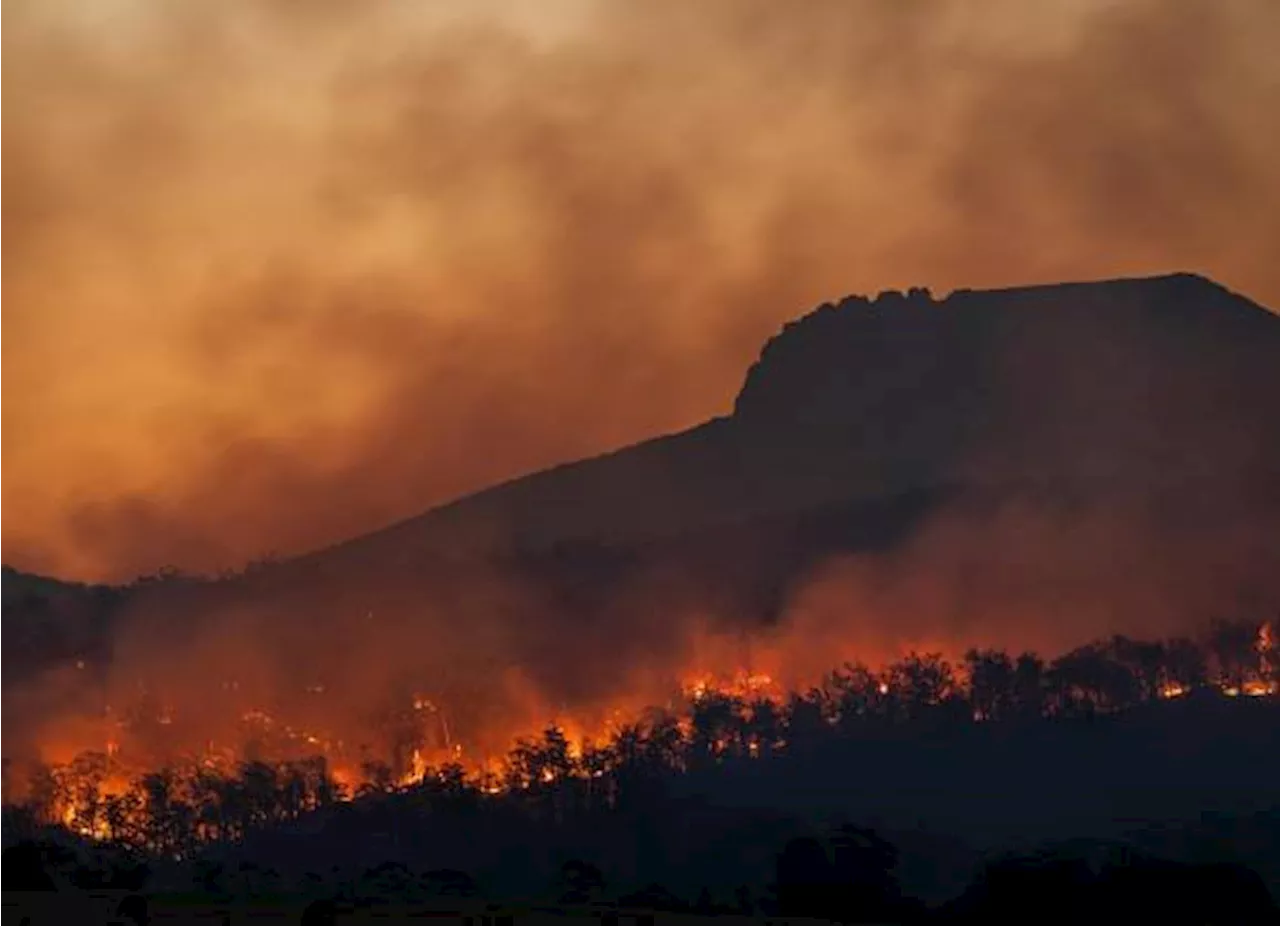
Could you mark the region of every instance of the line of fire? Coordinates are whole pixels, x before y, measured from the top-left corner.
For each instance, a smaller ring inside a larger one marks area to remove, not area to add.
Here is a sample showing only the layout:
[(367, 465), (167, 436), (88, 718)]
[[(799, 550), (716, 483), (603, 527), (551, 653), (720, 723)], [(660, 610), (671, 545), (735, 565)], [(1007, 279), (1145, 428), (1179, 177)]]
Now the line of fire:
[[(510, 731), (507, 751), (484, 750), (475, 744), (495, 741), (490, 731), (468, 729), (438, 696), (426, 690), (408, 692), (389, 702), (358, 743), (258, 707), (235, 718), (236, 741), (203, 740), (183, 716), (141, 685), (134, 703), (105, 705), (89, 729), (98, 742), (78, 745), (69, 759), (5, 765), (5, 797), (35, 824), (59, 823), (82, 836), (133, 844), (179, 857), (201, 842), (240, 837), (254, 829), (363, 795), (417, 789), (472, 790), (481, 795), (501, 795), (572, 782), (594, 801), (614, 803), (629, 771), (646, 764), (675, 769), (777, 756), (816, 737), (836, 737), (860, 730), (929, 724), (1016, 724), (1053, 718), (1106, 717), (1177, 699), (1275, 698), (1280, 688), (1280, 665), (1273, 622), (1219, 622), (1200, 637), (1142, 641), (1119, 636), (1084, 646), (1048, 661), (1029, 651), (1013, 656), (995, 649), (971, 650), (956, 658), (913, 652), (878, 669), (847, 662), (802, 690), (785, 690), (773, 677), (745, 666), (735, 673), (694, 672), (674, 684), (666, 702), (645, 707), (605, 705), (588, 717), (551, 713), (540, 727)], [(321, 705), (332, 691), (319, 679), (302, 693)], [(213, 696), (236, 692), (238, 681), (228, 678)]]

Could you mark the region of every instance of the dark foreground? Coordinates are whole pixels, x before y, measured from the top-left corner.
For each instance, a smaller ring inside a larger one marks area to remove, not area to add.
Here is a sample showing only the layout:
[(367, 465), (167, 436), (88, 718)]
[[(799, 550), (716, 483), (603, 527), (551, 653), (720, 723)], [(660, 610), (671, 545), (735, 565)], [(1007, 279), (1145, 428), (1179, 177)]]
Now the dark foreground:
[[(146, 871), (68, 870), (55, 846), (25, 841), (5, 849), (3, 915), (5, 924), (182, 924), (289, 923), (304, 926), (345, 923), (450, 922), (476, 926), (512, 926), (516, 923), (553, 922), (629, 926), (700, 922), (785, 924), (815, 922), (910, 924), (1020, 923), (1070, 924), (1092, 922), (1260, 926), (1280, 922), (1280, 910), (1256, 871), (1228, 863), (1191, 864), (1119, 854), (1099, 864), (1069, 849), (993, 859), (981, 868), (961, 895), (933, 907), (902, 893), (892, 873), (876, 866), (874, 856), (891, 849), (872, 832), (845, 826), (827, 839), (797, 838), (787, 843), (778, 854), (772, 883), (741, 887), (731, 901), (713, 899), (705, 889), (691, 902), (655, 884), (626, 895), (607, 895), (600, 871), (584, 861), (567, 862), (545, 900), (493, 902), (479, 895), (475, 884), (461, 872), (431, 872), (418, 877), (401, 866), (383, 865), (348, 881), (325, 883), (313, 878), (306, 892), (254, 888), (249, 870), (216, 891), (148, 891)], [(99, 889), (76, 887), (95, 879), (121, 885)]]

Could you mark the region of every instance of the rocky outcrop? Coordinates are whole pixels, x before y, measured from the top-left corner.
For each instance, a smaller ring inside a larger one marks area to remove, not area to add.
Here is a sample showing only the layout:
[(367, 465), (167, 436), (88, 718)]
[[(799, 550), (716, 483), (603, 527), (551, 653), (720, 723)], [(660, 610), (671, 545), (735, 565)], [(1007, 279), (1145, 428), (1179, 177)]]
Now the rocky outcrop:
[(772, 338), (749, 373), (735, 405), (734, 420), (752, 442), (795, 442), (850, 456), (850, 480), (875, 484), (877, 472), (909, 473), (917, 481), (968, 479), (1095, 480), (1187, 477), (1230, 478), (1275, 466), (1280, 446), (1280, 318), (1202, 277), (1182, 274), (1155, 278), (984, 291), (958, 291), (938, 301), (922, 288), (824, 305)]

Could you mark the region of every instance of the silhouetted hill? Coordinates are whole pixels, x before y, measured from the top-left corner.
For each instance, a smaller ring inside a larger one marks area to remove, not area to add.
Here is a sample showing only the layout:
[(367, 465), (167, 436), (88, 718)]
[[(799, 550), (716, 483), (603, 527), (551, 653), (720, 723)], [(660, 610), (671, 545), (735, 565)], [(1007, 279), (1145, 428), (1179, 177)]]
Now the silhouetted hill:
[(923, 290), (844, 299), (788, 325), (768, 343), (747, 376), (732, 413), (689, 430), (507, 482), (388, 528), (285, 564), (280, 579), (298, 570), (341, 589), (364, 584), (362, 577), (420, 577), (437, 570), (456, 578), (456, 564), (475, 553), (536, 563), (535, 572), (571, 573), (577, 586), (595, 570), (610, 581), (642, 572), (657, 557), (664, 575), (679, 572), (681, 586), (715, 580), (719, 573), (772, 575), (773, 597), (784, 594), (775, 573), (799, 571), (831, 552), (890, 548), (906, 541), (942, 507), (1026, 502), (1074, 511), (1123, 506), (1224, 530), (1280, 523), (1280, 333), (1280, 318), (1201, 276), (1180, 276), (954, 293), (937, 302)]
[(102, 649), (106, 645), (111, 615), (124, 596), (122, 590), (107, 586), (76, 583), (25, 573), (4, 565), (0, 579), (0, 610), (3, 614), (3, 630), (6, 644), (3, 660), (3, 671), (9, 684), (20, 681), (44, 665)]
[(574, 539), (626, 543), (857, 500), (875, 500), (955, 482), (1044, 485), (1061, 492), (1132, 489), (1139, 485), (1274, 479), (1280, 437), (1280, 318), (1200, 276), (1177, 276), (956, 293), (936, 302), (924, 290), (847, 298), (785, 326), (750, 370), (730, 416), (593, 459), (571, 463), (506, 483), (308, 558), (338, 567), (368, 557), (409, 556), (438, 544), (503, 542), (534, 548)]
[(63, 581), (55, 578), (26, 573), (6, 565), (0, 568), (0, 597), (3, 607), (20, 605), (28, 598), (47, 598), (78, 594), (91, 587), (80, 583)]

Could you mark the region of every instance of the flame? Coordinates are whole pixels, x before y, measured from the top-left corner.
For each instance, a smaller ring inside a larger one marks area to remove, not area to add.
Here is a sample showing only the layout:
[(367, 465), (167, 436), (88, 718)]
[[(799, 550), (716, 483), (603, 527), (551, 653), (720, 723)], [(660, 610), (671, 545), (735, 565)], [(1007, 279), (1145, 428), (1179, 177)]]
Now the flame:
[(681, 687), (686, 698), (695, 702), (702, 701), (712, 693), (716, 693), (745, 700), (762, 698), (781, 701), (782, 693), (772, 676), (766, 673), (746, 671), (741, 669), (727, 677), (719, 678), (713, 673), (706, 672), (694, 674), (685, 679)]
[(421, 782), (426, 778), (429, 769), (427, 762), (421, 750), (416, 748), (412, 752), (409, 772), (401, 778), (401, 785), (406, 786)]
[[(480, 794), (499, 794), (509, 786), (508, 749), (525, 737), (538, 742), (551, 722), (563, 737), (568, 766), (536, 767), (534, 782), (548, 785), (565, 775), (588, 780), (606, 775), (597, 744), (609, 741), (627, 726), (645, 722), (647, 706), (663, 701), (649, 694), (662, 686), (654, 684), (585, 711), (552, 704), (516, 672), (500, 678), (495, 693), (525, 702), (525, 710), (492, 728), (464, 730), (460, 737), (446, 723), (446, 699), (419, 691), (402, 697), (389, 713), (400, 725), (401, 744), (395, 750), (350, 737), (317, 721), (340, 694), (320, 679), (301, 686), (309, 718), (279, 709), (280, 705), (238, 703), (232, 712), (233, 722), (221, 729), (202, 729), (191, 704), (180, 710), (138, 687), (151, 706), (148, 720), (133, 707), (122, 711), (106, 704), (98, 717), (62, 727), (41, 744), (42, 758), (62, 775), (96, 774), (98, 799), (140, 796), (139, 781), (147, 772), (168, 767), (200, 769), (232, 776), (249, 755), (284, 769), (284, 763), (322, 756), (339, 799), (348, 798), (370, 783), (377, 760), (399, 755), (390, 778), (380, 778), (379, 787), (410, 788), (434, 778), (450, 782), (457, 766)], [(666, 715), (686, 745), (694, 740), (694, 717), (715, 698), (723, 698), (746, 719), (770, 703), (781, 708), (791, 693), (827, 683), (788, 671), (783, 663), (766, 652), (767, 672), (752, 664), (726, 671), (723, 658), (710, 667), (681, 674), (682, 681), (667, 688)], [(1278, 695), (1274, 670), (1275, 632), (1272, 624), (1262, 624), (1252, 646), (1258, 659), (1206, 683), (1225, 697), (1269, 698)], [(716, 730), (704, 744), (710, 756), (733, 754), (757, 758), (786, 745), (781, 736), (771, 739), (737, 730)], [(59, 805), (53, 818), (86, 837), (112, 838), (101, 809), (88, 800), (72, 796)], [(1199, 686), (1167, 678), (1153, 693), (1163, 701), (1185, 697)], [(77, 772), (74, 764), (89, 751), (99, 754), (97, 772)], [(891, 677), (883, 672), (869, 676), (874, 691), (886, 696), (891, 690)], [(163, 740), (148, 739), (149, 722), (165, 729)], [(68, 794), (81, 794), (81, 788), (69, 778)], [(221, 682), (224, 691), (237, 689), (237, 680)], [(981, 711), (974, 710), (974, 721), (985, 721)], [(962, 685), (970, 680), (957, 670)]]
[(1254, 697), (1261, 697), (1273, 695), (1277, 693), (1277, 686), (1275, 682), (1266, 682), (1258, 680), (1251, 680), (1245, 682), (1240, 690), (1244, 695)]

